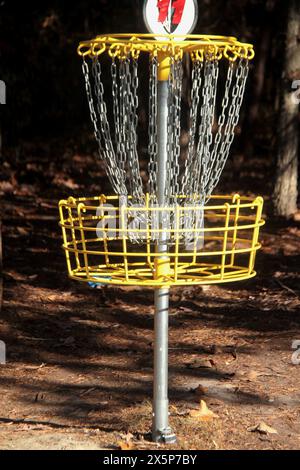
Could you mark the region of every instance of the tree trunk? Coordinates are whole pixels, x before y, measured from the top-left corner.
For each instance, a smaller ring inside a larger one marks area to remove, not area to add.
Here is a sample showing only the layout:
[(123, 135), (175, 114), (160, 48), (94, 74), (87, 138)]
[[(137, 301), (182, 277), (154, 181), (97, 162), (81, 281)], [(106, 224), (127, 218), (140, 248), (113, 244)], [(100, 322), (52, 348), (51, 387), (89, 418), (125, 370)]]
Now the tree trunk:
[(295, 91), (292, 87), (293, 80), (300, 76), (300, 47), (298, 42), (300, 33), (300, 5), (298, 0), (290, 0), (289, 5), (287, 27), (287, 34), (284, 69), (282, 78), (281, 93), (281, 102), (278, 131), (277, 172), (273, 198), (275, 213), (280, 216), (289, 217), (297, 211), (297, 200), (298, 192), (297, 188), (298, 172), (298, 155), (299, 139), (298, 135), (299, 131), (298, 115), (299, 105), (295, 99)]

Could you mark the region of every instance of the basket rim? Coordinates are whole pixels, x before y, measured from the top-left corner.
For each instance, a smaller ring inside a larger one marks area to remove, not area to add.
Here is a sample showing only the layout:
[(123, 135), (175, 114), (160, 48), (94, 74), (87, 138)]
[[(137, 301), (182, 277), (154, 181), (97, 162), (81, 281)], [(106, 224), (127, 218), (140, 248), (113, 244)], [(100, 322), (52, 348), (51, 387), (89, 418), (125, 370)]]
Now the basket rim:
[(160, 34), (144, 33), (140, 34), (132, 33), (120, 33), (118, 34), (106, 34), (98, 35), (92, 39), (81, 41), (77, 49), (78, 54), (83, 57), (87, 56), (96, 57), (108, 50), (109, 55), (113, 58), (115, 57), (124, 58), (131, 55), (137, 59), (140, 52), (147, 52), (154, 55), (161, 52), (170, 57), (182, 57), (183, 52), (198, 53), (194, 58), (200, 60), (199, 53), (205, 54), (209, 54), (216, 59), (226, 58), (230, 61), (234, 61), (239, 57), (252, 60), (254, 56), (254, 48), (253, 44), (237, 40), (236, 36), (206, 35), (193, 34), (187, 35), (165, 34)]
[[(262, 206), (264, 202), (263, 196), (252, 196), (240, 195), (236, 193), (229, 195), (211, 195), (208, 200), (204, 205), (195, 204), (195, 205), (188, 204), (188, 210), (199, 210), (199, 207), (205, 211), (208, 210), (218, 210), (227, 209), (230, 205), (230, 208), (235, 209), (236, 207), (243, 208), (250, 208), (254, 206)], [(84, 196), (75, 198), (71, 196), (67, 199), (63, 199), (59, 201), (59, 206), (63, 206), (73, 208), (75, 208), (79, 205), (86, 209), (94, 209), (96, 206), (84, 203), (100, 202), (101, 204), (108, 202), (118, 202), (124, 196), (99, 194), (98, 196)], [(150, 196), (147, 192), (145, 195), (145, 205), (136, 207), (139, 210), (145, 210), (149, 211), (153, 210), (170, 211), (176, 210), (176, 205), (173, 207), (151, 205), (151, 200)], [(187, 196), (179, 195), (177, 200), (183, 201)], [(214, 201), (225, 201), (221, 204), (216, 204), (218, 203), (209, 204)], [(126, 196), (128, 201), (132, 200), (132, 196)], [(132, 208), (132, 206), (121, 204), (124, 208), (128, 207)]]

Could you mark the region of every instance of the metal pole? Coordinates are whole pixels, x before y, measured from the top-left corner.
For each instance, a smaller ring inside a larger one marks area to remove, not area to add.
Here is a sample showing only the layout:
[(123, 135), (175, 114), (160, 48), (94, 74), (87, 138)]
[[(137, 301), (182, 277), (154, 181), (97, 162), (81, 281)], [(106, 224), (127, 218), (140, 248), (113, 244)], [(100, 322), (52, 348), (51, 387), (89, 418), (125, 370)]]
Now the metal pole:
[[(154, 373), (153, 396), (153, 413), (152, 436), (153, 441), (157, 442), (172, 443), (176, 442), (176, 437), (169, 426), (168, 397), (168, 321), (169, 299), (169, 288), (156, 288), (154, 297), (155, 305), (154, 330)], [(167, 171), (167, 147), (168, 103), (168, 80), (158, 81), (158, 160), (157, 183), (157, 196), (159, 207), (165, 206), (165, 186)], [(168, 248), (166, 240), (168, 234), (161, 232), (157, 246), (157, 251), (162, 254), (158, 261), (168, 262), (167, 252)], [(159, 227), (163, 228), (163, 214), (160, 212), (160, 220)]]

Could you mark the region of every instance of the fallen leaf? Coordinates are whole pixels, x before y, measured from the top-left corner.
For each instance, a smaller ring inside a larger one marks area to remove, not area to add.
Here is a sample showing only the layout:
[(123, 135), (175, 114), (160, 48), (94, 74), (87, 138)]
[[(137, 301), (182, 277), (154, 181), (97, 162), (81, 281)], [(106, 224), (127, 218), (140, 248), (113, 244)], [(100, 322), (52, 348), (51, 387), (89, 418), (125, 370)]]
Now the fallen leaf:
[(206, 391), (204, 387), (200, 384), (192, 391), (198, 396), (204, 396), (206, 393)]
[(260, 373), (254, 370), (251, 370), (247, 375), (247, 379), (250, 381), (254, 381), (259, 377)]
[(1, 181), (0, 184), (0, 189), (1, 193), (9, 193), (14, 191), (14, 187), (10, 182), (6, 181)]
[(52, 182), (54, 184), (58, 186), (62, 186), (67, 188), (70, 189), (78, 189), (79, 187), (80, 186), (76, 183), (74, 181), (72, 178), (63, 178), (59, 176), (55, 176), (55, 177)]
[(218, 418), (218, 417), (215, 413), (210, 410), (209, 409), (205, 401), (201, 399), (200, 404), (200, 408), (197, 410), (190, 410), (189, 415), (201, 421), (210, 421), (210, 420)]
[(258, 432), (261, 434), (278, 434), (277, 430), (269, 426), (265, 423), (263, 421), (258, 424), (258, 425), (248, 428), (247, 431), (252, 432)]
[(184, 416), (188, 414), (187, 413), (185, 410), (181, 411), (179, 411), (177, 407), (173, 405), (170, 406), (170, 411), (172, 415), (180, 416)]
[(25, 227), (17, 227), (17, 229), (18, 233), (22, 236), (28, 236), (30, 232), (29, 230), (24, 228)]
[(9, 278), (14, 280), (17, 281), (21, 282), (29, 280), (27, 275), (24, 275), (15, 271), (4, 271), (4, 275)]
[(214, 365), (214, 361), (205, 359), (196, 359), (194, 362), (186, 364), (189, 369), (208, 368), (212, 368)]
[(300, 222), (300, 211), (299, 211), (297, 212), (293, 215), (293, 218), (295, 222)]
[(118, 442), (118, 446), (120, 449), (121, 450), (132, 450), (134, 446), (133, 447), (133, 442), (132, 440), (134, 436), (130, 433), (129, 433), (124, 436), (120, 436), (123, 438), (122, 440)]
[(209, 285), (202, 285), (201, 288), (202, 292), (209, 292), (207, 291), (211, 290), (211, 286)]
[(260, 372), (253, 370), (251, 370), (245, 377), (248, 381), (253, 382), (251, 381), (255, 381), (260, 377), (266, 377), (271, 376), (269, 377), (282, 376), (279, 374), (262, 372)]
[[(22, 369), (27, 370), (38, 370), (43, 368), (46, 367), (47, 364), (45, 363), (43, 363), (38, 366), (26, 366)], [(17, 369), (19, 370), (22, 368)]]
[(131, 442), (121, 441), (119, 441), (118, 444), (119, 449), (122, 450), (132, 450), (133, 448), (133, 446)]

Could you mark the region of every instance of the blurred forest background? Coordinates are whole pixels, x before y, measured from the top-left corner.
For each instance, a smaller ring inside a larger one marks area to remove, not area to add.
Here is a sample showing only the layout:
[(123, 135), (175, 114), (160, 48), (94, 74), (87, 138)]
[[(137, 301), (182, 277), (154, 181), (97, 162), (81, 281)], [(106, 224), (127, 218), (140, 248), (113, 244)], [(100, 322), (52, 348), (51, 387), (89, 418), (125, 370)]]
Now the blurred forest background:
[[(58, 172), (70, 169), (71, 157), (75, 155), (95, 155), (95, 165), (97, 151), (92, 132), (81, 71), (81, 62), (75, 51), (79, 41), (102, 33), (131, 32), (146, 32), (142, 14), (143, 0), (96, 0), (71, 2), (54, 0), (39, 2), (22, 2), (2, 0), (0, 4), (0, 44), (1, 80), (5, 81), (7, 88), (7, 104), (1, 106), (2, 176), (2, 190), (10, 191), (15, 182), (36, 185), (43, 183), (51, 184), (59, 179)], [(278, 215), (289, 217), (297, 212), (299, 106), (293, 98), (299, 90), (292, 88), (294, 81), (300, 78), (300, 2), (296, 0), (199, 0), (199, 19), (194, 33), (232, 35), (255, 45), (256, 56), (251, 65), (250, 76), (238, 132), (233, 151), (221, 183), (221, 190), (255, 192), (269, 195), (275, 204), (274, 208)], [(75, 183), (85, 187), (85, 194), (100, 189), (97, 180), (73, 162)], [(29, 153), (36, 158), (29, 163), (26, 157)]]

